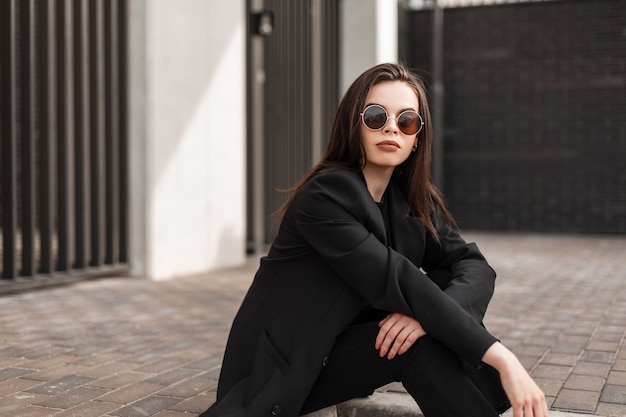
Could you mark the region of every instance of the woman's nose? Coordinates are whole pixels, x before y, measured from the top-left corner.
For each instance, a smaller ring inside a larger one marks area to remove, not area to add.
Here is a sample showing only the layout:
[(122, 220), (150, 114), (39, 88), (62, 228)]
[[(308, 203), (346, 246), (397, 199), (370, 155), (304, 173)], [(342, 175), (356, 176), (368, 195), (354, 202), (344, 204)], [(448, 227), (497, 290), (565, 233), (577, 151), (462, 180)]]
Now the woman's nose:
[(397, 119), (392, 117), (389, 117), (385, 125), (384, 131), (386, 132), (390, 132), (397, 133), (398, 131)]

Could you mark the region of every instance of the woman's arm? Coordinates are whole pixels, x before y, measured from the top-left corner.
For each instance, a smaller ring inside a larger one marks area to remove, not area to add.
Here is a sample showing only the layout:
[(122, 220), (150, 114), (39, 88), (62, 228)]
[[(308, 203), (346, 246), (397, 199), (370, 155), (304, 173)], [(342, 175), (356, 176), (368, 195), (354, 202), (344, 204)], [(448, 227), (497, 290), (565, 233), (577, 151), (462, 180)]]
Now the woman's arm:
[[(544, 394), (530, 376), (514, 354), (500, 343), (496, 341), (485, 353), (481, 361), (494, 367), (499, 373), (503, 387), (512, 406), (514, 417), (548, 417), (548, 409)], [(375, 347), (379, 350), (381, 357), (387, 356), (389, 360), (406, 352), (417, 339), (425, 334), (419, 323), (411, 317), (399, 314), (394, 312), (380, 322), (381, 328), (377, 338)]]
[(488, 349), (482, 359), (482, 361), (494, 367), (499, 373), (503, 387), (512, 406), (513, 412), (513, 417), (548, 417), (548, 409), (544, 394), (532, 379), (515, 355), (503, 345), (497, 341)]
[(422, 266), (428, 274), (444, 291), (448, 295), (477, 320), (482, 321), (494, 291), (496, 273), (489, 265), (475, 243), (467, 243), (458, 232), (444, 222), (440, 215), (436, 215), (434, 219), (440, 242), (436, 242), (431, 235), (427, 233), (425, 253)]

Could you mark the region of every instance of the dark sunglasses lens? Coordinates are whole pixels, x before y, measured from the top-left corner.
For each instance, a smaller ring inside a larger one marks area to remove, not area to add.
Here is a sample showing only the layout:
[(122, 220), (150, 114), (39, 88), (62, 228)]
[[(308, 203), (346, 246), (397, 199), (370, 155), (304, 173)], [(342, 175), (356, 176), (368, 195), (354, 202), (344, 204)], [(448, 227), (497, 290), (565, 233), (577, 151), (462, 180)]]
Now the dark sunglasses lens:
[(375, 130), (381, 129), (385, 124), (387, 120), (387, 113), (382, 107), (378, 106), (369, 106), (363, 114), (363, 120), (365, 125), (369, 128)]
[(401, 131), (407, 135), (411, 135), (417, 133), (421, 126), (421, 120), (416, 112), (412, 111), (405, 111), (399, 116), (398, 121), (398, 125)]

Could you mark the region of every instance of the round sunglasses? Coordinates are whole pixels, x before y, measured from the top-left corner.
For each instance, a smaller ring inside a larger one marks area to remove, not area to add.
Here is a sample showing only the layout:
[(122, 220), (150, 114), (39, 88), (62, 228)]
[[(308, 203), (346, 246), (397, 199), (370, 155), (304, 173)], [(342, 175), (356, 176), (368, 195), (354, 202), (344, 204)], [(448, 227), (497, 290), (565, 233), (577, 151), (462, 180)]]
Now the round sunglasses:
[(365, 126), (369, 129), (375, 131), (383, 129), (389, 119), (393, 119), (396, 120), (399, 130), (406, 135), (414, 135), (420, 132), (424, 124), (422, 117), (416, 112), (412, 110), (406, 110), (400, 113), (397, 118), (389, 117), (387, 112), (384, 107), (376, 104), (373, 104), (366, 107), (364, 111), (360, 115)]

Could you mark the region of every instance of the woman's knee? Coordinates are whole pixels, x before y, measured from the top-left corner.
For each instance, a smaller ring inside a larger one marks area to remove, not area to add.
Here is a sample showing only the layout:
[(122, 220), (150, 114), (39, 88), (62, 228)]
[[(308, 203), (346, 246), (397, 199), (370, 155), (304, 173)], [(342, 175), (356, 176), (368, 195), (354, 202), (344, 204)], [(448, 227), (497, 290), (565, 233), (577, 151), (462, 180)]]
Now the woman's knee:
[(420, 338), (404, 355), (403, 361), (394, 367), (394, 378), (398, 381), (403, 382), (410, 374), (419, 375), (420, 379), (427, 380), (431, 377), (441, 377), (442, 373), (462, 371), (460, 362), (454, 352), (430, 336), (427, 335)]

